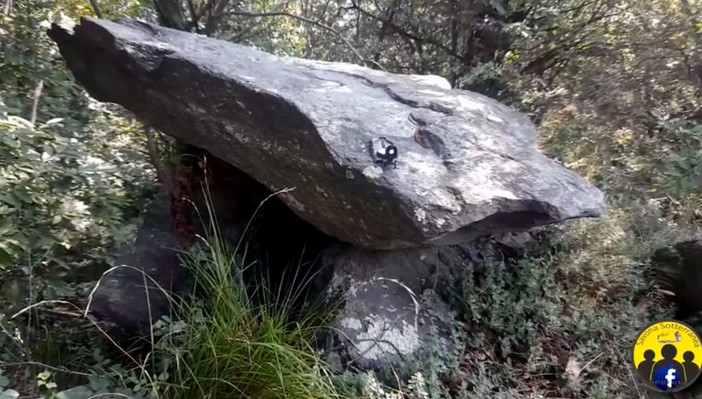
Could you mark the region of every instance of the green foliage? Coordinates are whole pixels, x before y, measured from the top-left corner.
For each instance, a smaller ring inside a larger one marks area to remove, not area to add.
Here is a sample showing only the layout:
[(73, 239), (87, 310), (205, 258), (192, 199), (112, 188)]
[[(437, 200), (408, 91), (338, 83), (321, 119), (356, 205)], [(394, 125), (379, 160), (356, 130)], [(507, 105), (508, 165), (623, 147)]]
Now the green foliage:
[[(63, 279), (81, 265), (85, 267), (107, 255), (104, 251), (96, 250), (112, 243), (111, 233), (121, 228), (126, 216), (134, 215), (135, 195), (149, 188), (149, 175), (144, 173), (144, 162), (134, 158), (135, 152), (126, 148), (109, 148), (106, 131), (93, 135), (88, 131), (82, 134), (62, 131), (61, 119), (57, 118), (35, 127), (23, 118), (3, 113), (0, 117), (0, 154), (2, 161), (0, 165), (0, 213), (3, 217), (0, 227), (0, 264), (5, 273), (19, 272), (22, 277), (30, 276)], [(125, 143), (129, 142), (128, 136), (123, 136)], [(54, 291), (61, 286), (53, 284)]]
[(21, 395), (16, 391), (9, 388), (10, 383), (10, 379), (3, 373), (4, 369), (0, 368), (0, 399), (14, 399), (19, 397)]
[[(70, 294), (72, 280), (85, 272), (80, 269), (104, 262), (106, 255), (105, 249), (115, 242), (114, 232), (124, 228), (124, 221), (140, 213), (140, 201), (151, 194), (153, 185), (149, 167), (139, 149), (144, 138), (134, 139), (135, 124), (109, 108), (90, 102), (60, 62), (56, 49), (44, 32), (52, 19), (72, 22), (60, 9), (61, 3), (53, 5), (36, 1), (16, 2), (14, 13), (3, 16), (8, 37), (0, 42), (4, 50), (0, 65), (0, 95), (6, 102), (0, 102), (0, 199), (0, 274), (22, 278), (35, 278), (34, 296), (31, 300), (41, 299), (40, 292), (51, 297)], [(20, 298), (12, 297), (16, 304), (21, 305)]]
[[(702, 149), (699, 86), (702, 81), (699, 1), (482, 0), (472, 2), (421, 0), (291, 1), (257, 0), (225, 3), (222, 15), (206, 13), (208, 1), (191, 2), (201, 13), (197, 26), (211, 36), (257, 46), (274, 53), (337, 61), (362, 62), (399, 73), (430, 73), (445, 76), (456, 88), (471, 88), (508, 100), (538, 121), (542, 150), (591, 180), (607, 194), (611, 208), (607, 220), (572, 223), (548, 251), (532, 255), (517, 266), (497, 264), (481, 273), (468, 272), (454, 285), (455, 305), (465, 323), (454, 365), (414, 365), (419, 370), (405, 396), (449, 397), (449, 391), (463, 398), (535, 396), (554, 392), (573, 397), (632, 397), (638, 394), (627, 368), (628, 346), (636, 328), (670, 311), (654, 296), (647, 306), (638, 294), (651, 288), (643, 276), (645, 262), (652, 250), (699, 233)], [(352, 375), (332, 379), (310, 346), (320, 317), (289, 323), (288, 306), (272, 306), (274, 294), (264, 293), (264, 305), (250, 301), (240, 276), (245, 264), (214, 237), (205, 250), (185, 257), (198, 276), (198, 292), (215, 293), (182, 303), (183, 320), (164, 320), (156, 324), (151, 361), (121, 363), (103, 352), (94, 332), (83, 325), (54, 325), (34, 311), (26, 311), (27, 323), (4, 316), (43, 299), (82, 296), (109, 258), (111, 248), (130, 241), (143, 204), (154, 192), (153, 174), (143, 154), (144, 138), (137, 123), (121, 111), (90, 100), (64, 67), (54, 44), (44, 34), (51, 21), (74, 23), (79, 16), (95, 14), (86, 0), (21, 0), (0, 16), (0, 301), (0, 360), (8, 365), (0, 376), (0, 399), (15, 398), (25, 391), (55, 398), (76, 399), (117, 391), (128, 397), (236, 397), (243, 393), (264, 397), (341, 397), (340, 392), (382, 398), (373, 377)], [(137, 0), (110, 0), (98, 2), (105, 17), (132, 16), (157, 21), (154, 3)], [(186, 18), (192, 18), (189, 2), (175, 0)], [(17, 366), (23, 362), (43, 362), (54, 368)]]
[(24, 115), (26, 119), (31, 120), (35, 111), (37, 120), (46, 121), (59, 116), (63, 117), (67, 130), (78, 129), (85, 124), (88, 113), (86, 108), (87, 100), (80, 88), (73, 83), (70, 73), (60, 63), (59, 55), (53, 43), (44, 32), (53, 20), (69, 24), (74, 22), (58, 11), (57, 5), (33, 0), (14, 2), (14, 13), (2, 16), (5, 35), (0, 41), (3, 56), (0, 60), (0, 96), (10, 108), (10, 113), (16, 115)]
[[(10, 315), (37, 301), (61, 298), (74, 298), (85, 294), (85, 284), (95, 280), (109, 259), (111, 249), (131, 239), (132, 227), (142, 210), (142, 202), (153, 194), (154, 187), (152, 171), (142, 152), (143, 138), (136, 134), (138, 125), (121, 111), (99, 104), (87, 97), (65, 68), (54, 45), (44, 33), (51, 21), (72, 22), (71, 14), (84, 12), (85, 4), (76, 2), (44, 2), (29, 0), (14, 3), (10, 13), (3, 13), (0, 40), (0, 186), (0, 323), (0, 362), (10, 364), (7, 375), (12, 375), (11, 388), (26, 393), (55, 391), (55, 385), (76, 379), (62, 367), (68, 364), (78, 372), (82, 363), (85, 330), (81, 330), (82, 323), (65, 324), (34, 311), (25, 312), (21, 318), (9, 319)], [(51, 380), (35, 378), (44, 370), (31, 364), (46, 362), (63, 370)]]
[(223, 243), (214, 238), (208, 241), (204, 247), (184, 255), (186, 266), (195, 274), (195, 288), (189, 297), (173, 302), (182, 318), (176, 320), (165, 317), (154, 325), (150, 353), (146, 362), (142, 363), (133, 359), (124, 365), (116, 363), (96, 352), (93, 357), (95, 361), (89, 387), (94, 392), (111, 392), (118, 388), (130, 392), (130, 397), (158, 398), (232, 398), (247, 397), (286, 398), (338, 398), (330, 374), (315, 352), (313, 344), (318, 326), (314, 317), (291, 321), (289, 308), (275, 301), (273, 296), (264, 295), (265, 301), (261, 303), (252, 301), (244, 275), (245, 265), (241, 257), (237, 256)]
[(637, 332), (651, 320), (672, 316), (658, 295), (646, 297), (645, 293), (651, 291), (650, 282), (646, 280), (642, 265), (654, 249), (671, 240), (676, 232), (658, 222), (655, 215), (634, 215), (615, 211), (607, 220), (574, 222), (562, 233), (556, 236), (550, 246), (532, 254), (517, 265), (496, 264), (481, 271), (467, 270), (454, 289), (456, 305), (467, 327), (465, 355), (460, 370), (460, 379), (465, 381), (470, 389), (461, 396), (468, 398), (495, 397), (510, 397), (556, 393), (561, 397), (640, 397), (630, 373), (629, 352)]
[(672, 194), (681, 196), (692, 193), (698, 193), (702, 188), (702, 125), (683, 120), (670, 120), (668, 121), (662, 121), (660, 125), (662, 136), (671, 140), (678, 146), (670, 155), (670, 160), (665, 174), (669, 183), (663, 187), (669, 190)]
[[(176, 349), (183, 354), (173, 360), (181, 366), (171, 371), (183, 388), (172, 388), (172, 397), (188, 398), (193, 397), (212, 398), (235, 397), (298, 398), (327, 398), (336, 397), (324, 365), (318, 359), (312, 346), (319, 326), (311, 324), (315, 319), (303, 319), (293, 323), (289, 319), (289, 307), (279, 307), (272, 295), (261, 305), (254, 303), (246, 292), (247, 285), (243, 275), (243, 264), (235, 260), (220, 243), (210, 242), (209, 255), (206, 259), (190, 257), (186, 262), (196, 274), (196, 284), (204, 298), (202, 302), (189, 303), (184, 310), (188, 324), (180, 337), (182, 343), (174, 345), (177, 337), (169, 336), (166, 348), (170, 354)], [(212, 353), (223, 354), (220, 358)]]

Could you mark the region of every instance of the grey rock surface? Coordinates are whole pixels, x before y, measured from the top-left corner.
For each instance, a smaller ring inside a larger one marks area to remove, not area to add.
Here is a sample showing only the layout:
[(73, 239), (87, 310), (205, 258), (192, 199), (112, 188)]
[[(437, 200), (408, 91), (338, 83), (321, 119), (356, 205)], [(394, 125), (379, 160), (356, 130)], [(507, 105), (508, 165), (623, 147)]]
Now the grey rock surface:
[(139, 229), (133, 245), (129, 247), (115, 259), (112, 270), (101, 278), (90, 304), (90, 311), (102, 319), (109, 320), (131, 334), (147, 336), (153, 323), (163, 316), (172, 316), (175, 308), (169, 295), (177, 291), (182, 287), (185, 276), (185, 270), (180, 264), (179, 255), (181, 240), (172, 228), (168, 196), (162, 191), (149, 206)]
[[(128, 390), (122, 389), (114, 389), (110, 391), (103, 389), (98, 392), (96, 392), (88, 386), (84, 385), (80, 385), (57, 393), (51, 399), (93, 399), (97, 398), (106, 399), (143, 399), (145, 395), (137, 395)], [(37, 399), (43, 399), (43, 397)]]
[[(348, 64), (280, 57), (244, 46), (130, 20), (108, 21), (84, 17), (71, 33), (55, 25), (49, 31), (71, 71), (92, 96), (101, 101), (119, 103), (156, 128), (206, 150), (242, 170), (274, 191), (293, 186), (297, 189), (283, 195), (284, 201), (301, 217), (325, 233), (361, 248), (390, 249), (462, 243), (486, 234), (515, 231), (581, 217), (598, 217), (604, 213), (603, 194), (580, 176), (538, 153), (535, 126), (526, 116), (494, 100), (472, 92), (451, 89), (442, 78), (397, 75)], [(379, 135), (389, 139), (400, 149), (396, 168), (384, 169), (373, 163), (367, 144)]]
[(658, 249), (652, 254), (650, 262), (651, 263), (650, 278), (666, 293), (671, 296), (678, 308), (676, 318), (685, 319), (693, 315), (701, 316), (702, 308), (702, 263), (702, 238), (678, 242)]
[(338, 369), (352, 368), (363, 371), (376, 370), (395, 370), (406, 369), (408, 364), (418, 364), (435, 355), (447, 362), (455, 350), (453, 337), (457, 327), (455, 313), (439, 294), (447, 289), (445, 284), (468, 267), (479, 268), (505, 259), (497, 247), (485, 242), (466, 245), (389, 250), (385, 251), (361, 250), (346, 246), (332, 246), (323, 255), (321, 264), (334, 270), (329, 288), (331, 296), (341, 298), (343, 304), (336, 319), (333, 331), (323, 345), (327, 361)]
[[(265, 187), (234, 167), (206, 154), (201, 154), (206, 158), (211, 182), (205, 194), (204, 188), (194, 189), (190, 196), (191, 206), (190, 215), (184, 214), (177, 221), (171, 211), (171, 197), (164, 188), (148, 206), (134, 241), (117, 252), (113, 269), (101, 279), (92, 299), (90, 309), (99, 319), (109, 321), (132, 335), (149, 336), (151, 325), (163, 316), (177, 316), (172, 297), (187, 298), (193, 283), (192, 275), (183, 265), (179, 255), (187, 251), (187, 240), (175, 230), (175, 223), (188, 223), (200, 244), (215, 239), (211, 234), (210, 210), (216, 219), (218, 239), (232, 250), (240, 245), (240, 256), (245, 253), (248, 272), (254, 274), (267, 270), (266, 276), (271, 284), (286, 284), (286, 289), (292, 289), (293, 282), (284, 281), (286, 273), (294, 275), (287, 268), (304, 269), (303, 265), (313, 268), (315, 259), (332, 240), (301, 219), (276, 197), (260, 203), (269, 194)], [(329, 278), (325, 277), (316, 290), (321, 291)], [(303, 276), (307, 272), (295, 269)]]

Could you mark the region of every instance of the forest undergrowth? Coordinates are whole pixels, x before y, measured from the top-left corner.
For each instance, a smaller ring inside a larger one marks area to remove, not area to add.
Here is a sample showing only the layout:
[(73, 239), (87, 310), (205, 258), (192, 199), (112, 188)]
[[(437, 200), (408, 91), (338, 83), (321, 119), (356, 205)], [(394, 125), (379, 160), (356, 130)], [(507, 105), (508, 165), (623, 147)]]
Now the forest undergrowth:
[[(147, 353), (133, 353), (124, 344), (107, 338), (108, 327), (83, 316), (93, 288), (123, 248), (129, 245), (149, 203), (159, 189), (142, 125), (121, 107), (95, 102), (76, 84), (45, 32), (51, 21), (72, 21), (97, 12), (89, 1), (63, 0), (48, 3), (31, 0), (4, 2), (0, 30), (0, 330), (0, 399), (26, 398), (79, 399), (116, 391), (121, 398), (414, 398), (624, 398), (657, 397), (634, 377), (628, 357), (636, 333), (649, 322), (674, 315), (675, 307), (657, 288), (649, 273), (649, 259), (656, 249), (700, 236), (702, 220), (702, 114), (700, 110), (702, 5), (696, 1), (649, 2), (592, 0), (475, 1), (471, 12), (448, 8), (446, 0), (355, 1), (345, 6), (315, 0), (238, 2), (226, 16), (212, 17), (205, 34), (263, 48), (277, 54), (350, 62), (364, 54), (391, 72), (444, 75), (454, 87), (484, 93), (525, 112), (538, 126), (540, 151), (583, 176), (605, 193), (608, 211), (603, 218), (564, 222), (514, 265), (496, 264), (479, 274), (469, 269), (453, 283), (450, 297), (459, 317), (454, 327), (461, 339), (450, 363), (406, 364), (412, 378), (380, 383), (374, 374), (332, 374), (313, 344), (315, 334), (329, 326), (316, 308), (293, 324), (279, 294), (265, 293), (263, 303), (250, 301), (240, 272), (251, 266), (244, 249), (225, 246), (209, 219), (210, 235), (202, 238), (198, 250), (183, 255), (184, 265), (192, 267), (207, 295), (195, 301), (178, 301), (183, 318), (161, 320), (154, 326)], [(99, 1), (104, 17), (136, 17), (158, 22), (168, 20), (153, 5), (131, 0)], [(249, 15), (279, 9), (288, 10), (268, 18)], [(697, 388), (685, 395), (702, 398)]]

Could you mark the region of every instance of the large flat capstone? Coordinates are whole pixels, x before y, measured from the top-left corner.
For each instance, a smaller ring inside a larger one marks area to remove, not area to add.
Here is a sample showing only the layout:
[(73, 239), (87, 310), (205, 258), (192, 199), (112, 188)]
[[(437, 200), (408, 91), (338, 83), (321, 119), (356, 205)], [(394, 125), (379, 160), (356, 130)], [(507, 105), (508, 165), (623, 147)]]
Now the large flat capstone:
[[(55, 25), (48, 31), (74, 75), (93, 97), (101, 101), (119, 103), (155, 128), (206, 150), (252, 176), (273, 191), (292, 186), (296, 189), (282, 196), (287, 205), (322, 232), (362, 248), (386, 249), (462, 243), (481, 235), (515, 231), (581, 217), (599, 217), (604, 211), (603, 194), (580, 176), (538, 153), (535, 126), (527, 117), (494, 100), (472, 92), (450, 89), (445, 79), (392, 74), (354, 65), (280, 57), (244, 46), (130, 20), (109, 21), (84, 17), (72, 32)], [(368, 147), (371, 140), (380, 136), (390, 139), (400, 151), (395, 168), (376, 165)]]

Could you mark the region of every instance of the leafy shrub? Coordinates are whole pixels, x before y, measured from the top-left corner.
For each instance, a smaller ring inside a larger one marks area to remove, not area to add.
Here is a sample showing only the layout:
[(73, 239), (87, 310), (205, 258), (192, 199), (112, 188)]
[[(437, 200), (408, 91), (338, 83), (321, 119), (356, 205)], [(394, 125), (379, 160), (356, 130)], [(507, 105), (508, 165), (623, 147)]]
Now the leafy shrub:
[(468, 383), (468, 390), (463, 397), (511, 397), (532, 393), (557, 392), (560, 397), (632, 397), (637, 395), (630, 373), (629, 352), (637, 332), (651, 320), (673, 315), (645, 276), (647, 259), (654, 250), (666, 242), (685, 237), (676, 225), (667, 225), (652, 213), (633, 213), (616, 209), (611, 211), (607, 219), (575, 221), (554, 237), (552, 245), (532, 254), (515, 265), (495, 264), (480, 272), (468, 269), (454, 288), (455, 303), (466, 326), (465, 356), (460, 367), (460, 378)]
[(665, 171), (666, 182), (661, 185), (661, 190), (678, 196), (682, 196), (692, 193), (699, 193), (702, 189), (702, 126), (693, 122), (677, 119), (663, 120), (659, 122), (661, 136), (663, 141), (672, 142), (675, 146), (675, 150), (670, 153), (669, 164)]
[[(35, 276), (36, 289), (51, 296), (68, 294), (69, 287), (61, 283), (67, 276), (80, 276), (79, 269), (101, 261), (106, 255), (105, 248), (112, 244), (112, 235), (123, 228), (123, 220), (139, 215), (140, 197), (149, 195), (151, 177), (144, 162), (135, 156), (135, 151), (123, 146), (131, 141), (127, 133), (113, 139), (113, 147), (104, 141), (108, 135), (120, 133), (105, 131), (100, 135), (78, 134), (68, 135), (60, 130), (61, 119), (54, 119), (35, 127), (23, 118), (3, 113), (0, 118), (0, 213), (3, 217), (0, 226), (0, 266), (5, 273), (22, 273), (22, 277)], [(45, 278), (54, 293), (44, 292), (40, 278)], [(104, 148), (93, 148), (96, 144)]]

